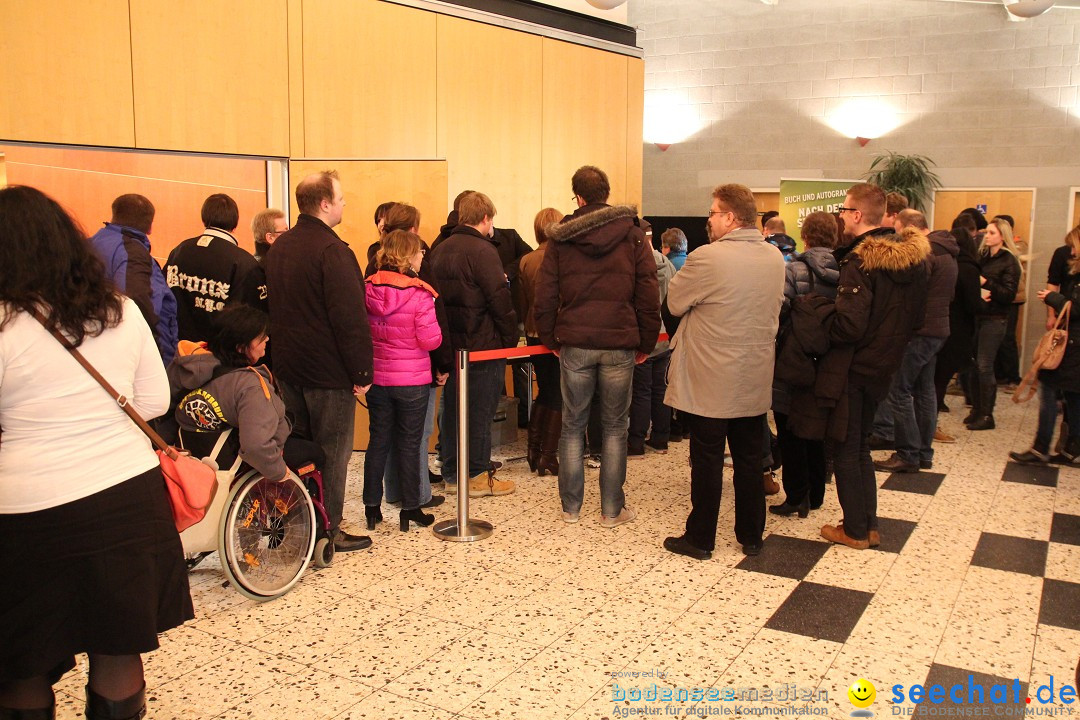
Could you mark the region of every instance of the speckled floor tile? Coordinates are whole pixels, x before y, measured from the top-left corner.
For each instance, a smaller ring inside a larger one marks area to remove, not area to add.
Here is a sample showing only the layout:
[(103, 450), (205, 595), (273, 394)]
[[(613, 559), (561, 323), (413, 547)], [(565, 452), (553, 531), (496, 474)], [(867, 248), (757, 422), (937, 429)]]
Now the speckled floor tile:
[(416, 699), (438, 707), (459, 712), (538, 654), (543, 647), (518, 639), (476, 630), (447, 644), (426, 660), (386, 685), (388, 691)]
[(1080, 546), (1080, 516), (1064, 514), (1055, 511), (1052, 521), (1050, 540), (1053, 542)]
[(849, 717), (853, 707), (847, 696), (849, 687), (860, 678), (870, 681), (876, 688), (877, 697), (871, 709), (880, 717), (894, 716), (900, 707), (908, 711), (915, 706), (909, 701), (894, 703), (888, 688), (897, 684), (908, 686), (921, 683), (927, 676), (931, 664), (929, 660), (916, 660), (899, 651), (891, 652), (845, 645), (838, 654), (819, 686), (819, 691), (827, 691), (828, 699), (819, 701), (831, 708), (830, 717)]
[(271, 633), (284, 626), (318, 611), (324, 603), (343, 599), (341, 595), (300, 583), (284, 596), (271, 601), (259, 603), (249, 600), (196, 620), (191, 625), (195, 628), (216, 636), (240, 642), (252, 642)]
[(743, 651), (721, 675), (718, 684), (726, 687), (741, 688), (759, 688), (781, 686), (792, 682), (801, 686), (814, 687), (818, 685), (842, 647), (841, 643), (815, 639), (766, 628), (761, 630)]
[(1068, 470), (1069, 475), (1063, 470), (1058, 483), (1055, 505), (1055, 512), (1080, 516), (1080, 470)]
[(690, 717), (689, 712), (699, 701), (691, 695), (696, 687), (703, 693), (708, 689), (699, 686), (682, 686), (665, 677), (645, 676), (629, 677), (624, 669), (610, 680), (569, 717), (575, 720), (599, 720), (603, 718), (646, 717), (652, 716)]
[(896, 561), (896, 555), (888, 552), (870, 552), (854, 553), (837, 546), (831, 546), (805, 578), (806, 581), (867, 592), (876, 591)]
[(654, 638), (623, 670), (640, 673), (662, 673), (667, 681), (683, 687), (711, 687), (730, 663), (736, 658), (757, 634), (758, 628), (740, 624), (727, 619), (688, 612), (679, 617), (659, 635)]
[(1026, 681), (1029, 674), (1042, 587), (1041, 579), (1017, 573), (973, 567), (968, 572), (935, 658), (937, 664), (966, 668), (992, 675), (1014, 678)]
[(765, 538), (763, 548), (759, 555), (746, 557), (736, 565), (737, 569), (780, 576), (798, 580), (802, 580), (830, 548), (830, 543), (822, 539), (808, 540), (787, 537), (780, 535), (773, 535)]
[(1075, 583), (1080, 583), (1080, 546), (1061, 544), (1051, 542), (1048, 547), (1045, 577)]
[(433, 707), (411, 699), (381, 690), (369, 695), (337, 716), (337, 720), (451, 720), (456, 714), (443, 709)]
[(795, 579), (740, 570), (734, 570), (688, 610), (715, 617), (721, 617), (758, 628), (762, 627), (798, 584)]
[(1046, 540), (1035, 540), (983, 532), (971, 562), (974, 566), (1027, 574), (1036, 577), (1041, 577), (1045, 574), (1048, 544)]
[(841, 643), (845, 642), (872, 597), (870, 593), (803, 581), (793, 591), (767, 622), (765, 628), (797, 634), (812, 638), (828, 640)]
[(645, 574), (635, 582), (635, 589), (628, 591), (633, 595), (654, 604), (682, 610), (688, 609), (725, 576), (733, 570), (722, 563), (703, 562), (670, 553)]
[(1056, 491), (1052, 488), (1037, 487), (1023, 484), (1002, 482), (999, 486), (999, 490), (993, 501), (982, 530), (987, 532), (1046, 541), (1049, 537), (1054, 509)]
[(1080, 630), (1080, 613), (1076, 613), (1076, 608), (1080, 607), (1080, 584), (1051, 579), (1045, 579), (1043, 583), (1041, 603), (1039, 609), (1039, 623), (1076, 630)]
[(461, 711), (462, 717), (478, 720), (496, 719), (529, 720), (544, 720), (567, 717), (609, 681), (611, 668), (598, 661), (549, 648), (540, 652)]
[(241, 720), (251, 718), (289, 717), (299, 720), (330, 720), (374, 692), (370, 687), (310, 667), (304, 676), (284, 680), (231, 708), (217, 717), (223, 720)]
[(878, 510), (879, 516), (883, 516), (912, 521), (918, 521), (934, 501), (934, 496), (889, 490), (879, 489), (877, 494)]
[(950, 608), (936, 609), (917, 597), (906, 598), (897, 602), (890, 602), (879, 593), (866, 609), (848, 637), (847, 646), (877, 652), (888, 652), (900, 654), (914, 662), (930, 665), (947, 627), (951, 612)]
[(681, 611), (653, 604), (643, 600), (627, 598), (604, 605), (552, 644), (553, 649), (569, 653), (588, 656), (601, 662), (610, 667), (620, 667), (630, 661), (655, 637), (666, 629)]
[(154, 717), (167, 716), (177, 718), (203, 718), (214, 717), (272, 687), (291, 682), (306, 676), (310, 669), (303, 665), (239, 645), (234, 651), (174, 680), (149, 689), (148, 694), (160, 709)]
[[(1062, 684), (1072, 685), (1075, 681), (1075, 675), (1080, 653), (1080, 631), (1045, 625), (1038, 625), (1029, 686), (1032, 693), (1036, 692), (1040, 686), (1048, 685), (1052, 676), (1055, 684), (1055, 692), (1059, 692)], [(1075, 702), (1071, 707), (1076, 708)]]
[(444, 645), (469, 632), (468, 627), (442, 621), (416, 613), (410, 613), (398, 619), (385, 624), (373, 632), (334, 652), (322, 662), (321, 667), (329, 672), (376, 688), (380, 688), (433, 655)]
[(505, 610), (527, 604), (530, 596), (551, 586), (542, 580), (512, 574), (500, 569), (485, 570), (478, 578), (471, 578), (416, 607), (418, 613), (472, 627), (479, 627), (489, 618)]
[(358, 591), (355, 595), (374, 602), (395, 606), (407, 610), (412, 610), (435, 598), (443, 597), (449, 590), (467, 581), (478, 581), (485, 572), (483, 568), (450, 561), (440, 557), (426, 560), (411, 567), (397, 575), (383, 579)]
[(530, 596), (526, 600), (495, 614), (486, 616), (481, 622), (481, 627), (497, 633), (547, 646), (595, 612), (608, 601), (606, 597), (594, 591), (572, 587), (561, 583), (551, 583), (545, 589)]
[(250, 643), (252, 647), (306, 664), (312, 664), (354, 642), (359, 638), (376, 631), (386, 624), (401, 617), (405, 612), (400, 608), (373, 602), (364, 598), (345, 598), (337, 602), (324, 606), (318, 612), (284, 626), (265, 636)]

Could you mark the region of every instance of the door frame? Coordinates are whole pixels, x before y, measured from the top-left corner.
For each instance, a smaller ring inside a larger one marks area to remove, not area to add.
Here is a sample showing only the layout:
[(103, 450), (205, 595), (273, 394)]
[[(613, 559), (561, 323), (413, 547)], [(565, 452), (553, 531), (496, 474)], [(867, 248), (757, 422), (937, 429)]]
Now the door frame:
[(1066, 221), (1066, 233), (1078, 225), (1074, 219), (1076, 215), (1077, 198), (1080, 193), (1080, 186), (1073, 186), (1069, 188), (1069, 200)]

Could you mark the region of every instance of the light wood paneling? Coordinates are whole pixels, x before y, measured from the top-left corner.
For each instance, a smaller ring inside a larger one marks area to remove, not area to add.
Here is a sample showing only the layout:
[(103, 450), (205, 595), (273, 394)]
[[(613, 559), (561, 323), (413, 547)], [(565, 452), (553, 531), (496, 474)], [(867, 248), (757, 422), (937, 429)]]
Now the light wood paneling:
[(0, 104), (0, 138), (14, 140), (130, 147), (134, 145), (134, 126), (128, 6), (127, 0), (101, 0), (89, 3), (78, 0), (56, 0), (47, 4), (11, 0), (0, 3), (0, 85), (4, 96)]
[(769, 211), (779, 211), (779, 191), (754, 191), (754, 196), (756, 203), (758, 212), (763, 213)]
[[(131, 0), (132, 53), (137, 147), (286, 157), (289, 153), (288, 42), (286, 0), (193, 0), (187, 3), (170, 0)], [(93, 48), (102, 44), (95, 38)]]
[(6, 164), (6, 156), (2, 153), (0, 153), (0, 187), (4, 187), (7, 185)]
[(1033, 203), (1033, 192), (1029, 190), (967, 190), (961, 191), (943, 190), (935, 192), (933, 223), (934, 229), (948, 229), (957, 215), (966, 208), (975, 207), (984, 203), (987, 207), (986, 216), (988, 220), (999, 214), (1007, 214), (1013, 216), (1015, 223), (1014, 234), (1016, 238), (1031, 243), (1031, 222)]
[(639, 206), (639, 215), (644, 215), (646, 211), (642, 206), (643, 192), (643, 123), (644, 101), (644, 60), (627, 57), (627, 134), (626, 201)]
[(1073, 211), (1072, 224), (1070, 225), (1070, 229), (1080, 225), (1080, 192), (1075, 192), (1073, 199)]
[[(333, 160), (324, 161), (296, 160), (290, 162), (290, 182), (294, 191), (297, 184), (308, 174), (325, 170), (338, 170), (345, 198), (346, 206), (342, 223), (335, 230), (350, 246), (357, 255), (361, 268), (366, 266), (367, 247), (377, 239), (377, 232), (373, 222), (374, 209), (382, 202), (393, 200), (408, 202), (421, 211), (421, 237), (429, 243), (433, 241), (447, 214), (447, 163), (443, 161), (379, 161)], [(358, 405), (353, 449), (361, 450), (367, 447), (369, 435), (369, 424), (366, 410)], [(298, 214), (293, 203), (293, 223)]]
[[(310, 157), (430, 158), (436, 157), (436, 14), (372, 0), (305, 0), (303, 7), (303, 37), (305, 154)], [(475, 94), (479, 105), (486, 101), (483, 84), (477, 80)]]
[(200, 210), (206, 196), (222, 191), (236, 200), (240, 211), (240, 221), (235, 234), (242, 247), (250, 252), (255, 249), (249, 226), (253, 215), (266, 207), (266, 174), (264, 161), (246, 159), (9, 145), (0, 145), (0, 152), (6, 153), (8, 177), (11, 183), (33, 186), (55, 198), (78, 220), (88, 234), (94, 234), (111, 215), (111, 204), (114, 198), (125, 193), (140, 193), (152, 201), (157, 211), (151, 237), (153, 254), (162, 262), (178, 243), (201, 232)]
[[(488, 193), (497, 208), (496, 226), (516, 228), (524, 238), (532, 240), (532, 220), (541, 207), (541, 160), (543, 76), (541, 38), (534, 36), (446, 16), (438, 16), (438, 155), (447, 159), (449, 172), (448, 196), (450, 200), (465, 188)], [(556, 207), (567, 208), (566, 201)]]
[(543, 117), (543, 205), (566, 208), (572, 195), (571, 179), (574, 172), (583, 165), (595, 165), (607, 173), (611, 186), (610, 203), (617, 204), (632, 201), (627, 189), (627, 61), (625, 57), (563, 42), (544, 38)]
[(304, 132), (305, 125), (303, 43), (303, 0), (287, 0), (288, 25), (289, 99), (289, 121), (290, 157), (305, 157), (306, 153)]

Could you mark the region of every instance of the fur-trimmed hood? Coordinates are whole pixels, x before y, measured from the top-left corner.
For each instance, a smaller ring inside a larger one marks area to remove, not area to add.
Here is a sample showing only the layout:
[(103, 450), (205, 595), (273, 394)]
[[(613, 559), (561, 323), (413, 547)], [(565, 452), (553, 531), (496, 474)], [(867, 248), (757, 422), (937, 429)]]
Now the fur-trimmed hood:
[(899, 279), (903, 276), (914, 271), (922, 265), (931, 252), (930, 244), (922, 234), (913, 228), (905, 228), (901, 235), (882, 235), (866, 237), (854, 250), (853, 254), (860, 258), (863, 269), (868, 272), (879, 271), (889, 272)]
[(600, 256), (610, 253), (618, 243), (626, 239), (633, 229), (637, 231), (634, 240), (640, 242), (645, 236), (638, 225), (636, 205), (618, 205), (590, 204), (580, 208), (572, 215), (566, 217), (559, 223), (550, 225), (546, 230), (547, 239), (556, 242), (569, 242), (580, 246), (584, 252), (592, 256)]

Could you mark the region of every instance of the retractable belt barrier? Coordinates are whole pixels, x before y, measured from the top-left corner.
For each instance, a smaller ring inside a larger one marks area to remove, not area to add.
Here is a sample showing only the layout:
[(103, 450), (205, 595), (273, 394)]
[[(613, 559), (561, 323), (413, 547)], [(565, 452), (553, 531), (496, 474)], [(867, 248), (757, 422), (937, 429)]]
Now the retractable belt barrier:
[[(456, 350), (456, 376), (458, 381), (457, 486), (457, 514), (455, 519), (439, 522), (432, 526), (433, 533), (442, 540), (460, 542), (475, 542), (489, 537), (493, 531), (493, 525), (489, 522), (469, 517), (469, 462), (468, 421), (469, 417), (468, 396), (468, 371), (470, 363), (501, 359), (518, 359), (555, 353), (544, 345), (535, 345), (493, 350), (474, 351)], [(669, 340), (668, 334), (660, 334), (658, 341)]]

